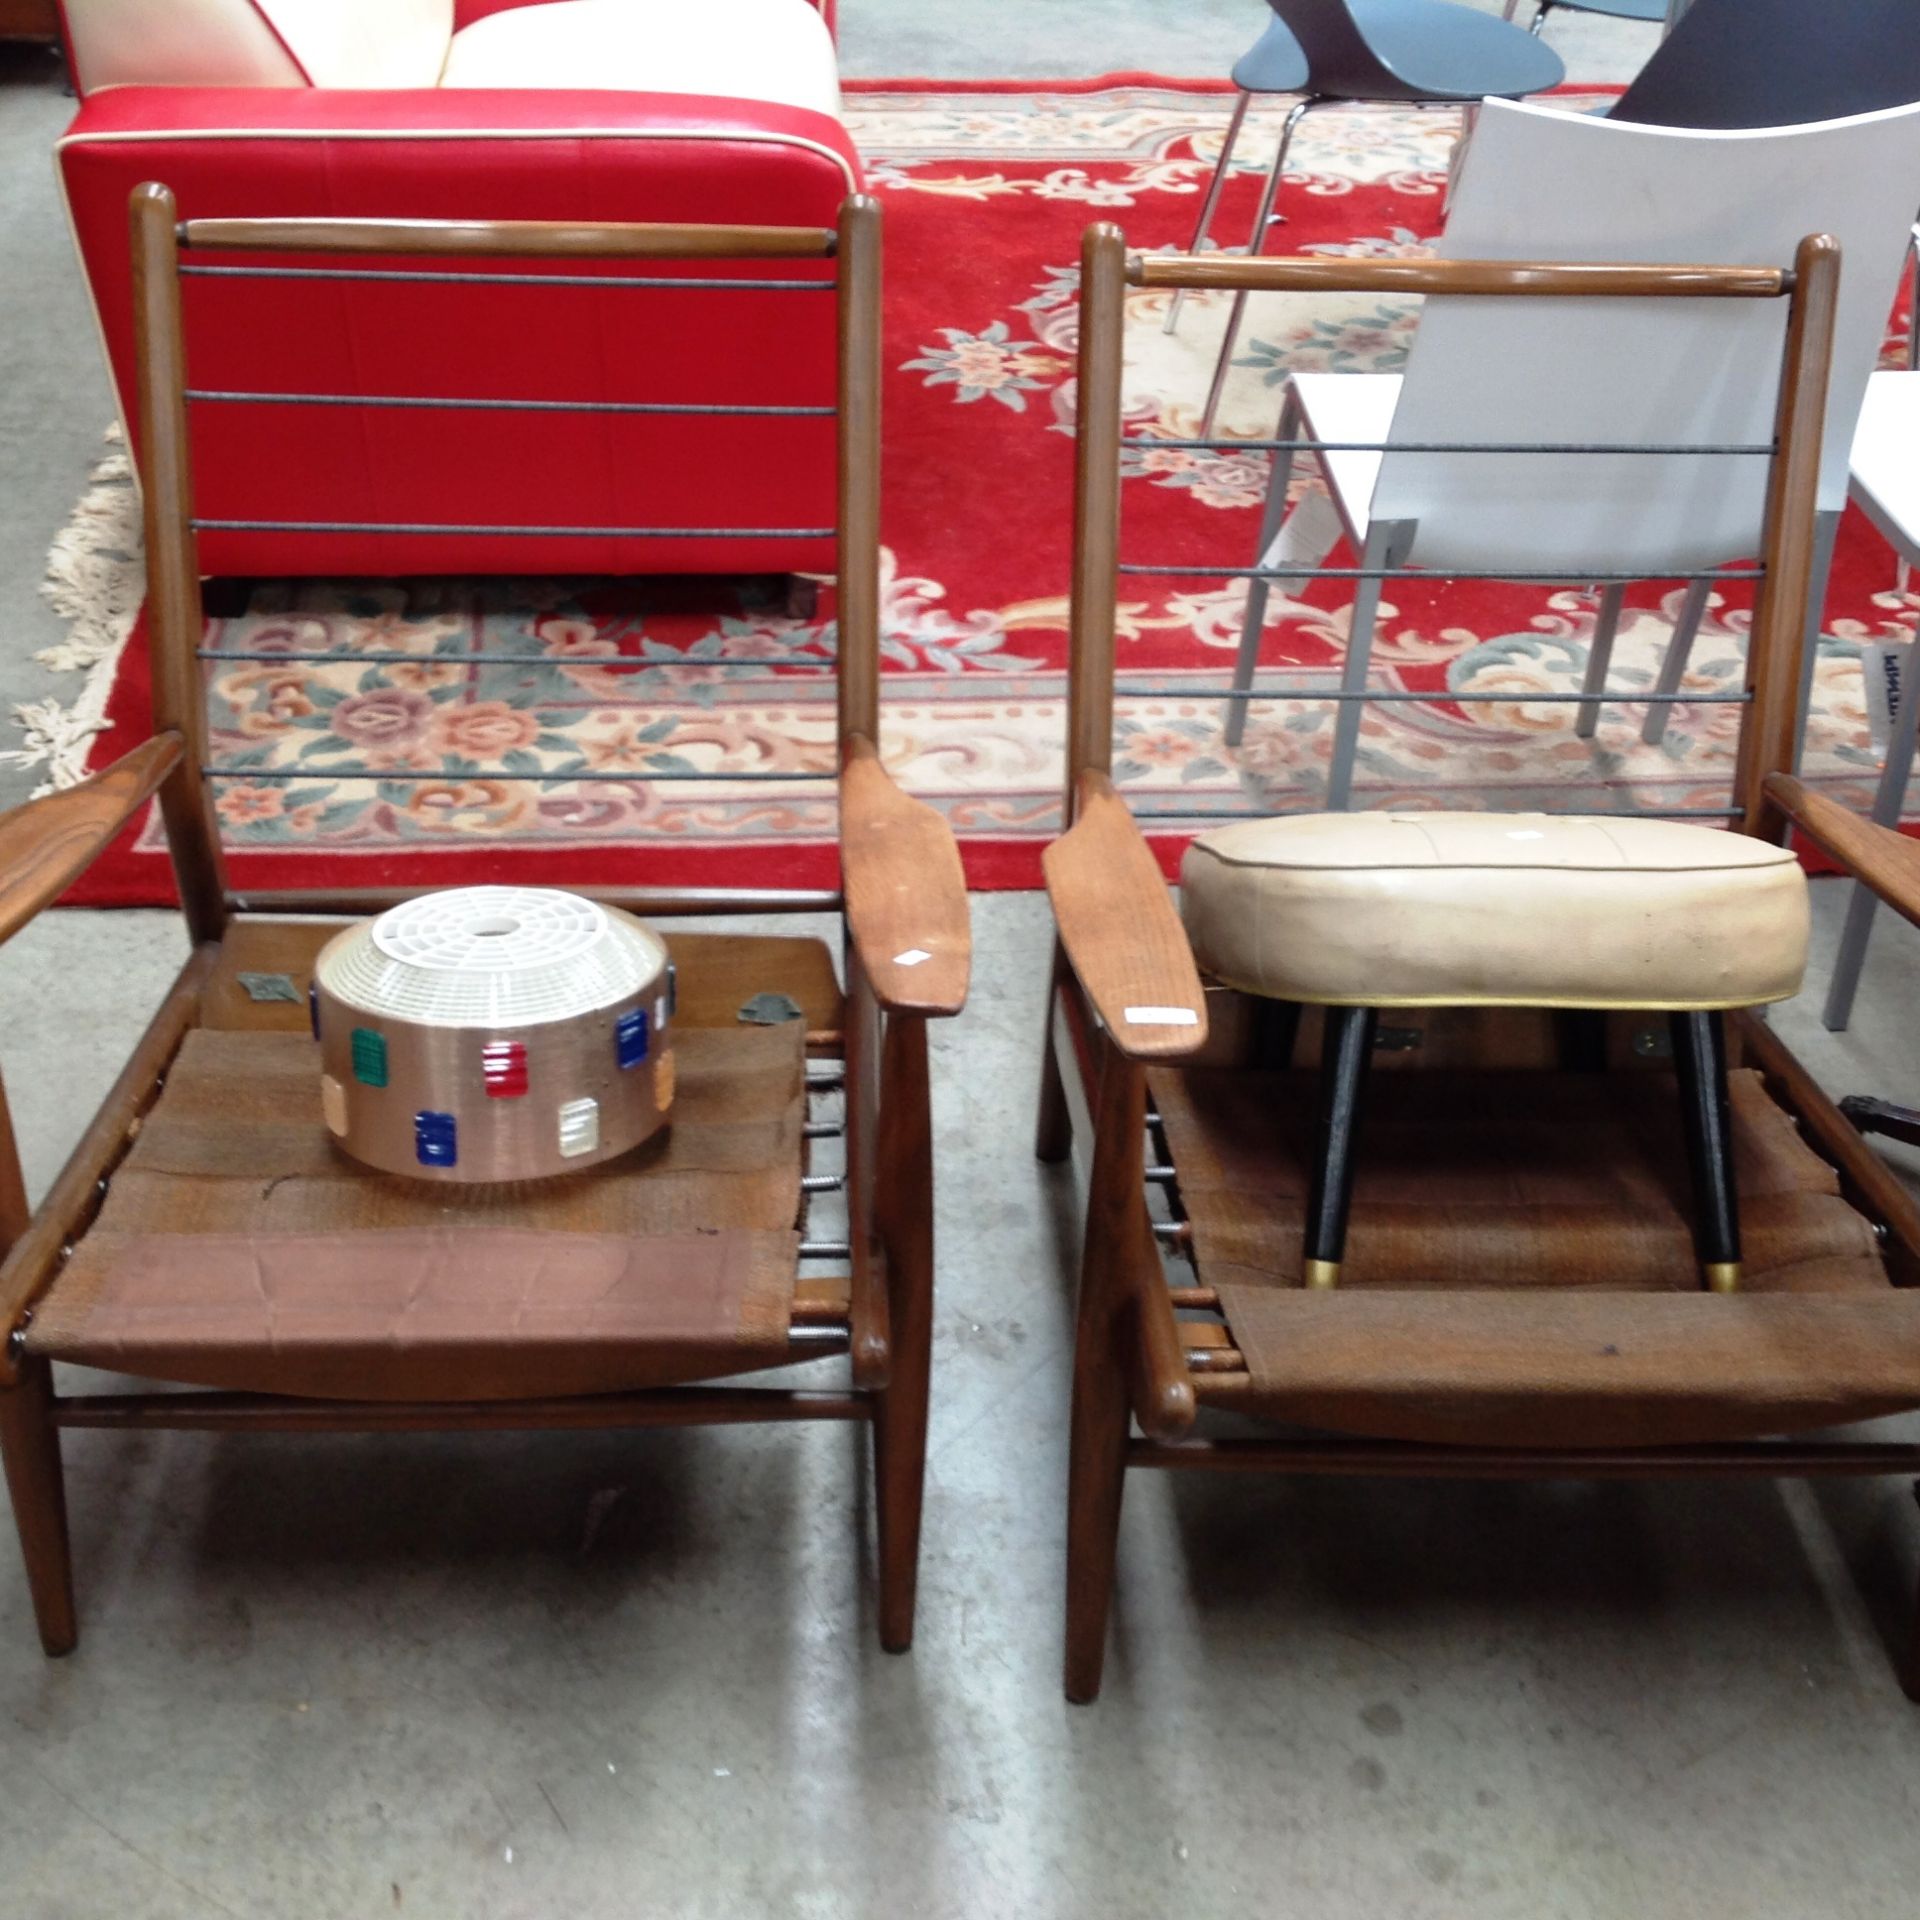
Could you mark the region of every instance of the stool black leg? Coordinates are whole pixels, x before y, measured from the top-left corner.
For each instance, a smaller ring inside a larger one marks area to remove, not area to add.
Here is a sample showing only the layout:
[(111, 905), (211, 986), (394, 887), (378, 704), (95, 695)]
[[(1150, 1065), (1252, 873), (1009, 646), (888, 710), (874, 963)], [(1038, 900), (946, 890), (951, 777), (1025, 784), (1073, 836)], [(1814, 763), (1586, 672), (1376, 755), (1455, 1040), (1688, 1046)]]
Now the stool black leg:
[(1338, 1284), (1353, 1182), (1354, 1154), (1361, 1101), (1377, 1024), (1377, 1010), (1363, 1007), (1330, 1007), (1326, 1010), (1320, 1076), (1320, 1101), (1313, 1175), (1308, 1204), (1304, 1277), (1308, 1288), (1332, 1288)]
[(1734, 1292), (1740, 1283), (1741, 1261), (1723, 1020), (1721, 1013), (1695, 1011), (1670, 1014), (1673, 1055), (1683, 1108), (1683, 1118), (1695, 1205), (1695, 1242), (1706, 1282), (1716, 1292)]
[(1554, 1015), (1556, 1047), (1559, 1065), (1564, 1071), (1583, 1074), (1604, 1072), (1607, 1066), (1608, 1016), (1602, 1011), (1587, 1009), (1562, 1009)]
[(1284, 1071), (1293, 1065), (1303, 1009), (1300, 1003), (1261, 998), (1253, 1004), (1251, 1043), (1252, 1065), (1266, 1069)]

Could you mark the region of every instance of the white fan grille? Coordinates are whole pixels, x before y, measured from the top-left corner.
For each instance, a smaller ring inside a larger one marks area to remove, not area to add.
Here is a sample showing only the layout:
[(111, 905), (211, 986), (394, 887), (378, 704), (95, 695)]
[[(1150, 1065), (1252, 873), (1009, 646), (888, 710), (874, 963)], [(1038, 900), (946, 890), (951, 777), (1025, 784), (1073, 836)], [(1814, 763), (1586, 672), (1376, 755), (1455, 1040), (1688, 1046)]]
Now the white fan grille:
[(658, 937), (625, 916), (610, 914), (593, 902), (556, 890), (492, 886), (448, 890), (412, 899), (328, 944), (317, 969), (325, 991), (347, 1005), (428, 1025), (459, 1027), (520, 1026), (570, 1018), (626, 1002), (658, 976), (667, 958)]

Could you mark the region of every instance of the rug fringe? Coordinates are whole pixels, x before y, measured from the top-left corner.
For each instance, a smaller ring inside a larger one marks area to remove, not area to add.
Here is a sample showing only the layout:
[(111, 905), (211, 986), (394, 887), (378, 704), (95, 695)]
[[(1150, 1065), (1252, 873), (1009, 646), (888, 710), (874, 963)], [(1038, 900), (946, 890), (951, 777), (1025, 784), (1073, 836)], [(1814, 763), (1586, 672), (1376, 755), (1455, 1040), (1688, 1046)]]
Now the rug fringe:
[(75, 785), (85, 777), (93, 740), (110, 725), (105, 712), (116, 669), (140, 608), (144, 587), (138, 495), (119, 426), (106, 432), (107, 451), (89, 472), (87, 485), (49, 551), (41, 595), (67, 624), (66, 637), (33, 657), (52, 672), (85, 674), (78, 696), (68, 703), (55, 696), (14, 706), (14, 720), (22, 735), (21, 745), (0, 751), (0, 762), (27, 768), (45, 766), (49, 773), (32, 797)]

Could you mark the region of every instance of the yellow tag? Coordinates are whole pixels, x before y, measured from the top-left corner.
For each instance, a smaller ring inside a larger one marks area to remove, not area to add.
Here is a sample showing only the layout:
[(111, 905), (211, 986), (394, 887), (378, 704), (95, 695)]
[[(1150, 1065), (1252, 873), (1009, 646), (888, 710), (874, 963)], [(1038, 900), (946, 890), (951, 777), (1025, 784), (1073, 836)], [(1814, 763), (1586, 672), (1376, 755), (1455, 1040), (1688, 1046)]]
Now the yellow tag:
[(341, 1083), (332, 1075), (323, 1075), (321, 1081), (323, 1113), (328, 1128), (336, 1136), (344, 1136), (347, 1131), (347, 1116), (345, 1091)]
[(665, 1112), (672, 1105), (675, 1089), (674, 1053), (669, 1045), (656, 1056), (654, 1079), (654, 1094), (657, 1111)]

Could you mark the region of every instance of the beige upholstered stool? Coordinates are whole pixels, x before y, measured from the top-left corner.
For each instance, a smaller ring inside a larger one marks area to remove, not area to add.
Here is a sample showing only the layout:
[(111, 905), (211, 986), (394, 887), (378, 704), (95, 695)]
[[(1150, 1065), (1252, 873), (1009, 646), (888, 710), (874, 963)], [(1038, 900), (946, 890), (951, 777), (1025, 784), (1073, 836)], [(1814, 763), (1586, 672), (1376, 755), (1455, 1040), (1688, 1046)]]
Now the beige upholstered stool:
[(1727, 1105), (1722, 1009), (1780, 1001), (1799, 991), (1808, 952), (1808, 905), (1803, 871), (1787, 850), (1737, 833), (1661, 820), (1485, 813), (1337, 813), (1247, 821), (1200, 835), (1184, 858), (1182, 912), (1198, 965), (1223, 984), (1269, 999), (1327, 1007), (1319, 1143), (1308, 1213), (1308, 1284), (1336, 1285), (1344, 1243), (1359, 1104), (1379, 1008), (1480, 1004), (1587, 1010), (1661, 1010), (1670, 1013), (1697, 1203), (1696, 1239), (1706, 1282), (1722, 1292), (1738, 1286), (1740, 1254)]

